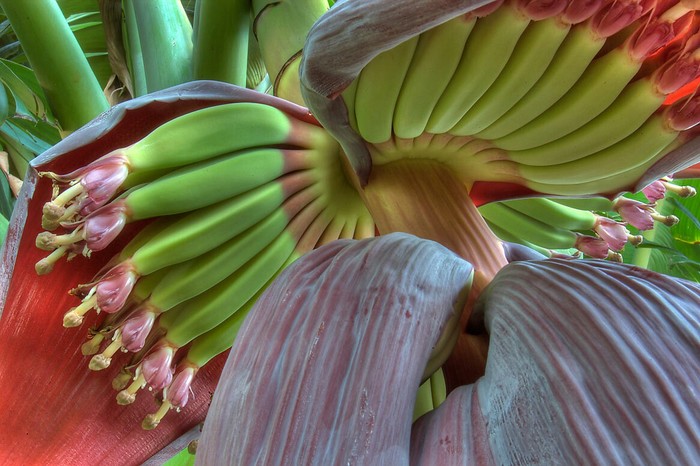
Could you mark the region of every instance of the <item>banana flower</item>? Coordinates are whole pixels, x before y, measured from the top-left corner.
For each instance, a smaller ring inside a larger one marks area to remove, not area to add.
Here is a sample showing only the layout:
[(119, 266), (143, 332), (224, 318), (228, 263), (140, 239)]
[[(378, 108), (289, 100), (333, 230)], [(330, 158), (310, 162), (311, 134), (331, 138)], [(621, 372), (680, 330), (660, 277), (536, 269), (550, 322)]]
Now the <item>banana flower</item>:
[[(9, 409), (2, 426), (7, 446), (0, 457), (7, 464), (139, 464), (203, 421), (224, 363), (224, 356), (196, 359), (202, 345), (174, 330), (195, 327), (202, 322), (149, 305), (150, 277), (162, 278), (132, 251), (149, 228), (167, 232), (186, 228), (183, 222), (140, 218), (127, 200), (157, 169), (131, 179), (115, 153), (185, 115), (233, 103), (251, 103), (283, 111), (290, 129), (272, 145), (283, 156), (275, 188), (286, 222), (271, 267), (263, 282), (247, 288), (236, 274), (219, 289), (228, 302), (249, 291), (238, 306), (253, 313), (245, 322), (235, 314), (204, 329), (210, 336), (221, 328), (240, 333), (203, 436), (202, 462), (212, 464), (231, 452), (247, 463), (262, 458), (272, 463), (386, 461), (392, 464), (431, 464), (432, 458), (499, 464), (522, 461), (605, 462), (610, 459), (666, 464), (671, 450), (686, 459), (697, 458), (697, 361), (689, 356), (697, 345), (698, 286), (620, 264), (559, 259), (508, 263), (510, 253), (477, 209), (492, 202), (531, 196), (602, 196), (611, 199), (626, 191), (635, 192), (700, 162), (698, 75), (699, 22), (692, 2), (615, 1), (415, 1), (410, 6), (379, 0), (339, 1), (312, 26), (298, 66), (304, 106), (209, 80), (193, 82), (119, 104), (48, 151), (32, 164), (12, 219), (1, 267), (0, 392)], [(442, 365), (449, 394), (445, 404), (411, 426), (410, 404), (426, 369)], [(629, 240), (625, 222), (597, 222), (588, 237), (573, 233), (567, 238), (599, 258)], [(54, 324), (74, 303), (74, 286), (83, 303), (63, 323), (91, 326), (90, 339)], [(135, 352), (135, 363), (124, 370), (110, 361), (122, 350)], [(56, 238), (39, 234), (49, 226), (75, 227), (75, 234)], [(104, 346), (109, 335), (113, 342), (90, 362), (101, 374), (85, 371), (85, 357)], [(331, 397), (328, 382), (340, 385), (343, 396)], [(135, 394), (147, 385), (159, 399)], [(310, 347), (296, 347), (293, 338), (302, 334)], [(55, 183), (68, 183), (67, 194), (54, 192)], [(324, 202), (336, 206), (335, 216), (317, 205)], [(354, 211), (350, 224), (337, 212)], [(338, 299), (349, 307), (335, 316)], [(650, 391), (638, 395), (623, 383)], [(671, 439), (659, 448), (651, 443), (658, 438)], [(318, 250), (282, 271), (305, 252)], [(341, 175), (328, 168), (338, 158)], [(106, 317), (86, 313), (104, 307)], [(36, 245), (54, 250), (47, 257)], [(318, 393), (318, 403), (303, 393)], [(195, 274), (197, 266), (177, 272)], [(603, 442), (609, 450), (592, 451)], [(652, 426), (655, 413), (664, 421)], [(172, 407), (182, 412), (164, 417)]]

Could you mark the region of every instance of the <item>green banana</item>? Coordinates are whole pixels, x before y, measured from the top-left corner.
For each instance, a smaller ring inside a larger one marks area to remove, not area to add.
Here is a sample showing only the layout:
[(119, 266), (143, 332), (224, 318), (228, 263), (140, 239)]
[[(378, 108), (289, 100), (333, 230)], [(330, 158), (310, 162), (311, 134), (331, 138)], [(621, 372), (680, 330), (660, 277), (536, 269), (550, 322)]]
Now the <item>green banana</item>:
[[(285, 174), (287, 170), (293, 170), (306, 167), (289, 166), (285, 152), (277, 149), (255, 149), (246, 151), (237, 152), (210, 160), (178, 169), (150, 183), (137, 187), (120, 200), (127, 206), (131, 221), (192, 211), (230, 198), (272, 181)], [(302, 157), (294, 157), (298, 159), (305, 158), (301, 151), (296, 151)]]
[(465, 46), (462, 58), (455, 72), (434, 108), (426, 127), (427, 131), (433, 133), (449, 133), (465, 114), (496, 80), (508, 61), (522, 33), (531, 21), (512, 5), (505, 5), (492, 13), (477, 20)]
[(398, 98), (418, 42), (418, 35), (380, 54), (368, 63), (357, 78), (358, 83), (355, 93), (354, 111), (359, 133), (369, 143), (381, 143), (391, 139), (394, 113)]
[(393, 128), (395, 134), (400, 138), (416, 138), (425, 132), (427, 123), (435, 106), (457, 68), (462, 55), (462, 48), (458, 44), (465, 44), (476, 22), (475, 16), (460, 16), (425, 32), (418, 37), (418, 42), (399, 94), (394, 113)]
[(188, 261), (173, 266), (152, 291), (149, 298), (149, 303), (162, 311), (166, 311), (183, 302), (204, 292), (230, 275), (254, 256), (266, 248), (284, 230), (288, 222), (287, 214), (280, 208), (265, 219), (211, 251)]
[(662, 158), (667, 154), (681, 146), (681, 145), (688, 140), (684, 137), (685, 133), (680, 133), (682, 134), (648, 160), (627, 169), (621, 172), (604, 177), (581, 183), (557, 184), (552, 184), (540, 183), (533, 181), (526, 181), (527, 186), (540, 192), (545, 192), (559, 196), (586, 196), (593, 192), (600, 193), (609, 193), (613, 196), (617, 195), (622, 191), (629, 190), (635, 187), (636, 184), (652, 165)]
[(507, 201), (502, 201), (506, 206), (537, 220), (555, 227), (568, 230), (577, 230), (584, 231), (593, 229), (597, 220), (597, 216), (588, 210), (582, 210), (561, 204), (546, 198), (530, 198)]
[(542, 246), (534, 244), (521, 238), (514, 233), (511, 232), (497, 226), (484, 217), (487, 224), (494, 234), (500, 239), (505, 242), (521, 244), (530, 248), (542, 254), (547, 257), (551, 255), (551, 250)]
[(510, 208), (506, 205), (501, 203), (495, 202), (480, 207), (479, 211), (489, 223), (507, 232), (516, 232), (518, 238), (541, 247), (551, 249), (569, 249), (575, 247), (577, 236), (574, 232), (544, 223), (520, 212)]
[(554, 165), (573, 161), (582, 158), (611, 146), (633, 133), (661, 106), (666, 96), (656, 91), (652, 79), (644, 78), (630, 84), (610, 106), (587, 124), (564, 136), (534, 148), (509, 152), (509, 158), (516, 162), (534, 166)]
[(528, 90), (527, 94), (502, 116), (488, 127), (476, 134), (477, 137), (490, 140), (499, 139), (511, 133), (534, 119), (558, 101), (579, 79), (604, 44), (605, 39), (592, 34), (586, 23), (573, 26), (544, 73), (533, 87)]
[(295, 120), (282, 111), (269, 105), (246, 102), (240, 102), (209, 107), (188, 113), (165, 123), (145, 137), (129, 147), (112, 152), (126, 157), (132, 171), (143, 169), (147, 170), (187, 165), (219, 155), (256, 147), (269, 147), (280, 145), (308, 148), (313, 147), (318, 138), (324, 138), (323, 130), (311, 124)]
[(240, 1), (222, 2), (218, 0), (199, 0), (195, 5), (195, 10), (193, 30), (193, 79), (198, 80), (207, 79), (230, 83), (245, 87), (246, 83), (249, 43), (249, 33), (251, 29), (250, 6), (249, 2)]
[[(230, 348), (236, 336), (248, 313), (260, 296), (272, 281), (279, 275), (275, 274), (266, 285), (261, 288), (253, 297), (219, 325), (194, 339), (187, 349), (187, 353), (179, 363), (172, 383), (164, 390), (162, 403), (157, 411), (146, 416), (142, 424), (143, 428), (149, 430), (155, 428), (170, 409), (174, 408), (178, 411), (185, 406), (188, 400), (190, 386), (198, 370), (204, 366), (212, 359)], [(296, 259), (293, 255), (282, 268), (284, 268)], [(184, 380), (178, 377), (181, 374), (185, 376)]]
[(535, 119), (509, 134), (493, 141), (496, 146), (508, 150), (520, 150), (533, 148), (550, 142), (556, 138), (570, 133), (587, 123), (609, 107), (639, 70), (642, 62), (632, 60), (624, 47), (619, 47), (592, 62), (580, 78), (564, 96)]
[[(623, 140), (609, 147), (583, 158), (566, 163), (541, 167), (519, 164), (519, 172), (527, 181), (527, 185), (531, 187), (550, 184), (557, 185), (568, 183), (575, 185), (595, 181), (600, 178), (601, 166), (605, 168), (605, 172), (611, 175), (622, 173), (632, 168), (641, 166), (652, 160), (666, 147), (678, 137), (679, 132), (671, 130), (666, 123), (666, 119), (662, 113), (657, 113), (648, 119), (639, 129)], [(547, 190), (553, 194), (568, 194), (566, 193), (557, 193)], [(629, 154), (634, 154), (632, 159)]]
[(585, 210), (603, 212), (609, 212), (613, 211), (613, 201), (604, 197), (586, 197), (584, 198), (550, 198), (551, 201), (580, 210)]
[(185, 261), (199, 256), (224, 243), (262, 220), (281, 206), (285, 197), (283, 183), (272, 182), (236, 197), (193, 212), (183, 217), (137, 251), (131, 260), (139, 264), (139, 269), (146, 274), (164, 267)]
[(521, 99), (546, 71), (561, 44), (567, 36), (570, 26), (562, 22), (559, 17), (552, 17), (530, 23), (520, 38), (510, 58), (497, 79), (451, 130), (452, 134), (469, 136), (482, 131), (504, 114), (517, 102)]
[[(281, 233), (288, 222), (285, 212), (281, 208), (264, 220), (237, 236), (209, 252), (188, 261), (165, 268), (141, 278), (129, 298), (138, 303), (139, 308), (131, 312), (131, 314), (141, 311), (159, 315), (170, 310), (179, 304), (204, 292), (234, 273), (250, 259), (264, 249)], [(122, 347), (121, 335), (115, 335), (113, 343), (100, 355), (96, 356), (91, 363), (91, 369), (100, 370), (108, 367), (114, 353)], [(157, 280), (151, 280), (154, 275)]]

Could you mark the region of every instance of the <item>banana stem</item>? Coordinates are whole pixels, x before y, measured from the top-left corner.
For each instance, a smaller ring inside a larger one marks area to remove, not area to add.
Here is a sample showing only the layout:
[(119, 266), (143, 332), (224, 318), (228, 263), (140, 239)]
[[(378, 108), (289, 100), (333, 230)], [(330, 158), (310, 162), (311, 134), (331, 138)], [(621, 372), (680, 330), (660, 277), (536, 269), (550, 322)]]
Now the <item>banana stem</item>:
[(236, 0), (224, 2), (217, 0), (199, 0), (196, 5), (193, 38), (193, 63), (195, 79), (208, 79), (226, 82), (245, 87), (246, 83), (248, 51), (248, 38), (250, 30), (250, 2), (243, 0)]
[(179, 0), (151, 0), (147, 1), (134, 1), (133, 6), (143, 59), (145, 77), (148, 93), (184, 83), (192, 80), (192, 27)]
[(122, 0), (126, 33), (126, 40), (128, 45), (126, 50), (130, 67), (134, 96), (135, 97), (141, 96), (147, 94), (146, 76), (144, 67), (143, 58), (134, 8), (134, 0)]
[(455, 348), (443, 368), (448, 391), (457, 386), (472, 382), (483, 374), (488, 340), (484, 335), (470, 335), (465, 332), (474, 302), (499, 270), (508, 264), (500, 241), (489, 228), (469, 196), (467, 187), (442, 163), (425, 160), (406, 160), (373, 167), (369, 182), (361, 194), (381, 234), (400, 231), (439, 242), (470, 262), (475, 268), (472, 290), (460, 321), (461, 331)]
[(87, 60), (57, 3), (52, 0), (34, 0), (30, 1), (2, 0), (0, 6), (9, 20), (45, 93), (54, 115), (60, 123), (63, 132), (72, 132), (85, 124), (110, 107), (107, 100)]

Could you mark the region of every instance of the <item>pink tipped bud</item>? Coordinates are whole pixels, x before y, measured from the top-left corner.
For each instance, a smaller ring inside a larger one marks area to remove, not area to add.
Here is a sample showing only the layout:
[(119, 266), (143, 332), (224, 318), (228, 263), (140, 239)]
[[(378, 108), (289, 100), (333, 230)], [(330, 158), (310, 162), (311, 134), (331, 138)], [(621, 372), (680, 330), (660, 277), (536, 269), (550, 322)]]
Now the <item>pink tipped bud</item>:
[(93, 251), (98, 251), (106, 248), (119, 234), (127, 223), (127, 210), (125, 205), (120, 202), (116, 202), (103, 207), (88, 216), (84, 222), (84, 231), (83, 235), (88, 248)]
[(165, 389), (164, 392), (165, 399), (169, 401), (174, 407), (181, 408), (187, 404), (191, 391), (191, 385), (197, 372), (197, 368), (190, 366), (183, 366), (185, 367), (179, 368), (170, 386)]
[(629, 232), (623, 223), (617, 222), (605, 217), (598, 217), (594, 230), (607, 244), (609, 249), (616, 250), (620, 250), (624, 248), (629, 236)]
[(633, 59), (637, 61), (641, 61), (670, 42), (676, 35), (674, 24), (666, 22), (653, 22), (642, 27), (635, 31), (628, 41), (628, 52)]
[(607, 243), (603, 239), (595, 237), (583, 235), (578, 235), (575, 246), (578, 250), (591, 257), (595, 258), (604, 259), (608, 257), (609, 247)]
[(653, 203), (664, 198), (666, 193), (666, 187), (661, 180), (657, 180), (652, 183), (646, 187), (642, 190), (643, 193), (649, 201)]
[(572, 0), (566, 8), (562, 15), (562, 21), (567, 24), (577, 24), (582, 22), (593, 16), (601, 7), (603, 3), (603, 0)]
[(591, 26), (595, 34), (601, 38), (605, 38), (609, 37), (623, 29), (641, 17), (645, 10), (645, 6), (642, 2), (635, 0), (621, 0), (619, 1), (611, 2), (606, 5), (600, 10), (594, 14), (591, 20)]
[(520, 11), (532, 20), (536, 21), (541, 20), (558, 15), (566, 9), (569, 0), (518, 0), (518, 6)]
[(148, 354), (141, 363), (140, 368), (141, 373), (150, 387), (156, 391), (161, 390), (170, 384), (172, 380), (172, 366), (175, 349), (169, 346), (163, 345)]
[(675, 102), (665, 109), (664, 113), (668, 126), (675, 131), (686, 131), (693, 128), (700, 123), (700, 94), (694, 94)]
[(664, 94), (670, 94), (678, 90), (700, 77), (700, 54), (685, 54), (678, 57), (673, 61), (659, 69), (655, 76), (655, 85), (658, 91)]
[(475, 9), (466, 14), (470, 17), (474, 17), (479, 18), (487, 16), (495, 11), (503, 5), (504, 0), (497, 0), (492, 2)]
[(623, 197), (616, 199), (613, 205), (614, 210), (618, 212), (625, 222), (640, 230), (651, 230), (654, 226), (654, 220), (652, 216), (654, 209), (649, 205), (639, 201)]
[(129, 317), (124, 323), (121, 328), (122, 347), (131, 352), (138, 352), (144, 347), (145, 341), (153, 326), (157, 314), (151, 310), (136, 311), (135, 315)]
[(125, 262), (116, 266), (104, 275), (98, 282), (96, 286), (96, 291), (97, 305), (98, 309), (107, 313), (113, 313), (121, 309), (124, 305), (127, 299), (139, 277), (130, 262)]
[(129, 172), (124, 160), (120, 157), (113, 157), (96, 161), (94, 166), (85, 173), (80, 182), (84, 189), (87, 197), (81, 201), (80, 208), (81, 215), (87, 215), (108, 202), (117, 192), (125, 180)]

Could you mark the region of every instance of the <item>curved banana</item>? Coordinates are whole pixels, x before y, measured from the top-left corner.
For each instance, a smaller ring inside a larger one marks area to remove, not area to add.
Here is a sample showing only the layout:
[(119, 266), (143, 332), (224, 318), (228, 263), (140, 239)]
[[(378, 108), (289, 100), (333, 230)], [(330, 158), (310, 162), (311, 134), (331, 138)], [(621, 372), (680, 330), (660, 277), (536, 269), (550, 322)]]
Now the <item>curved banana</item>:
[(531, 20), (512, 5), (506, 4), (491, 14), (478, 19), (468, 39), (460, 62), (455, 72), (434, 108), (426, 127), (427, 131), (433, 133), (445, 133), (450, 131), (495, 81), (505, 66), (521, 35)]
[(643, 78), (627, 86), (620, 95), (609, 107), (588, 123), (574, 131), (564, 136), (542, 145), (529, 149), (514, 151), (509, 151), (509, 158), (514, 161), (533, 166), (542, 166), (566, 163), (582, 158), (611, 146), (633, 133), (661, 106), (667, 96), (657, 91), (652, 80), (648, 78)]
[(507, 232), (516, 232), (517, 237), (523, 240), (547, 249), (570, 249), (575, 247), (577, 235), (571, 231), (549, 225), (513, 209), (502, 203), (495, 202), (480, 207), (479, 211), (489, 223)]
[(460, 61), (464, 49), (458, 44), (465, 44), (476, 22), (476, 16), (459, 16), (421, 34), (418, 39), (418, 43), (399, 94), (394, 113), (393, 128), (395, 134), (400, 138), (415, 138), (425, 132), (427, 123), (436, 104), (448, 84)]
[(379, 143), (387, 141), (392, 138), (392, 127), (395, 107), (405, 78), (418, 43), (418, 35), (380, 54), (368, 63), (357, 78), (357, 85), (355, 93), (354, 112), (358, 130), (363, 139), (371, 143)]
[(555, 227), (568, 230), (581, 231), (592, 230), (596, 224), (597, 218), (595, 214), (588, 210), (582, 210), (561, 204), (546, 198), (530, 198), (502, 202), (506, 206), (541, 222)]
[(639, 129), (623, 140), (609, 147), (588, 156), (571, 162), (547, 166), (539, 166), (519, 165), (519, 172), (527, 180), (528, 186), (535, 186), (531, 183), (542, 184), (561, 184), (568, 183), (574, 185), (590, 182), (594, 182), (600, 178), (600, 168), (602, 164), (610, 175), (615, 175), (645, 164), (652, 160), (677, 138), (679, 133), (668, 127), (666, 118), (661, 114), (655, 114), (646, 121)]
[(510, 58), (497, 79), (451, 130), (451, 134), (468, 136), (478, 133), (488, 127), (505, 113), (524, 96), (528, 94), (529, 90), (546, 71), (557, 51), (569, 32), (570, 25), (563, 23), (559, 17), (552, 17), (530, 23), (520, 38)]
[(593, 119), (603, 111), (615, 100), (641, 67), (641, 62), (631, 61), (625, 48), (618, 48), (593, 61), (580, 78), (564, 96), (534, 120), (509, 134), (492, 141), (496, 146), (508, 150), (520, 150), (533, 148), (547, 143), (558, 137), (571, 133)]
[(527, 94), (502, 116), (488, 127), (475, 135), (480, 138), (491, 140), (502, 138), (533, 120), (559, 100), (574, 85), (584, 72), (595, 56), (605, 43), (605, 39), (592, 34), (587, 24), (583, 23), (573, 27), (561, 45), (544, 73), (533, 87), (528, 90)]

